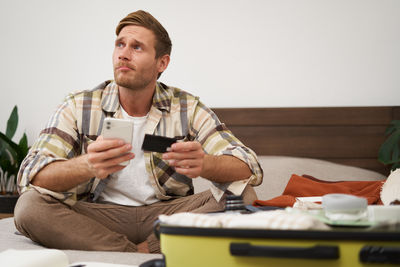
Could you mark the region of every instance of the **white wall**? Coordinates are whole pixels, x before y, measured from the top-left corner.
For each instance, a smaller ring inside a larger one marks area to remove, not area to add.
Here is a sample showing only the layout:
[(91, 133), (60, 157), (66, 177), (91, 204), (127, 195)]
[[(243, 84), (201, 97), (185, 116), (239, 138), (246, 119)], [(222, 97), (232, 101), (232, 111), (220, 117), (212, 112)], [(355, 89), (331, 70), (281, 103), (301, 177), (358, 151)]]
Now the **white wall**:
[(0, 131), (4, 131), (7, 119), (14, 104), (18, 105), (21, 119), (17, 138), (26, 130), (31, 144), (45, 124), (52, 112), (69, 91), (91, 88), (104, 80), (112, 78), (111, 55), (115, 38), (114, 29), (120, 19), (132, 11), (139, 9), (147, 10), (160, 20), (170, 34), (173, 43), (172, 62), (160, 80), (199, 95), (204, 103), (212, 107), (282, 107), (305, 106), (377, 106), (398, 105), (400, 97), (400, 1), (396, 0), (205, 0), (198, 1), (157, 0), (61, 0), (0, 0), (0, 71), (1, 75), (0, 114)]

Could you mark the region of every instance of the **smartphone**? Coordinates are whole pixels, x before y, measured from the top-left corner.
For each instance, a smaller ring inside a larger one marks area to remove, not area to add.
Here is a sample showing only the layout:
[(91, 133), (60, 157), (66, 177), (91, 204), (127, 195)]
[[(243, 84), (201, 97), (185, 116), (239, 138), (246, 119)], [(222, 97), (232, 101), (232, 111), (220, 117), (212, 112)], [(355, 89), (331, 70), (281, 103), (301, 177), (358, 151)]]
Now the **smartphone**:
[[(104, 121), (102, 130), (102, 134), (105, 139), (115, 139), (115, 138), (124, 140), (125, 143), (130, 143), (132, 142), (133, 130), (133, 122), (129, 120), (125, 119), (107, 118), (105, 118)], [(125, 166), (129, 164), (129, 160), (119, 164)]]

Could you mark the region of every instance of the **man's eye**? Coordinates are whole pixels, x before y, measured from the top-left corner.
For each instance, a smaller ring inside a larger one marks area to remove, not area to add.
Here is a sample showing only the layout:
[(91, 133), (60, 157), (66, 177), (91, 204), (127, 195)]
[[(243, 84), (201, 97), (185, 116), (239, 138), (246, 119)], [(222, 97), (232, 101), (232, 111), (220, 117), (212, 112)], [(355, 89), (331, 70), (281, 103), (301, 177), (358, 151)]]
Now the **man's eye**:
[(116, 47), (120, 47), (119, 48), (123, 47), (123, 43), (116, 43)]
[(140, 45), (137, 45), (133, 46), (134, 50), (138, 50), (138, 51), (142, 50), (142, 47)]

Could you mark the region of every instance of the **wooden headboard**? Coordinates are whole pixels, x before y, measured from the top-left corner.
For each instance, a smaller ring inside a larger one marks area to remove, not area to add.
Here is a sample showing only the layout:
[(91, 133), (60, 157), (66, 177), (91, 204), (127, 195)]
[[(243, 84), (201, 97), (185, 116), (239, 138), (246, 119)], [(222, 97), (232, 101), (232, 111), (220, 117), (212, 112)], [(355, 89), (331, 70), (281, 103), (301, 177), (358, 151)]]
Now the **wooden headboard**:
[(377, 160), (379, 147), (385, 139), (384, 133), (391, 120), (400, 118), (400, 107), (338, 107), (308, 108), (213, 108), (215, 113), (242, 142), (251, 148), (259, 155), (278, 155), (322, 159), (334, 162), (373, 170), (387, 175), (390, 170)]

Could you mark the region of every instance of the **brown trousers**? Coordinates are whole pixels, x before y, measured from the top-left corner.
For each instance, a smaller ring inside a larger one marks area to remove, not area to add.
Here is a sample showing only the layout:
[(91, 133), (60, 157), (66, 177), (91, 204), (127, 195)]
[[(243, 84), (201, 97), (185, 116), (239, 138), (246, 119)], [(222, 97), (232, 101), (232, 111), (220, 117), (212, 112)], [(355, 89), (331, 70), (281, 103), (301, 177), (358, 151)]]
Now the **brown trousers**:
[[(193, 195), (167, 201), (162, 201), (149, 205), (137, 207), (79, 201), (71, 207), (48, 195), (43, 195), (34, 190), (29, 190), (21, 195), (15, 208), (14, 217), (16, 228), (23, 234), (32, 240), (49, 248), (64, 249), (110, 251), (122, 251), (137, 252), (137, 244), (147, 241), (151, 253), (160, 253), (160, 244), (153, 231), (153, 224), (161, 213), (169, 215), (180, 212), (189, 212), (201, 213), (223, 211), (225, 203), (224, 197), (220, 202), (216, 201), (209, 190)], [(243, 194), (244, 204), (250, 204), (257, 198), (253, 188), (247, 186)]]

